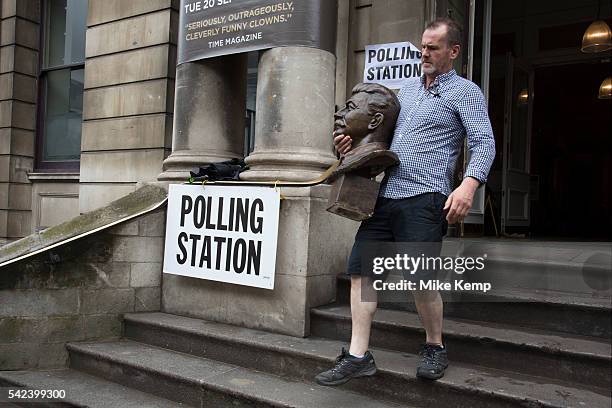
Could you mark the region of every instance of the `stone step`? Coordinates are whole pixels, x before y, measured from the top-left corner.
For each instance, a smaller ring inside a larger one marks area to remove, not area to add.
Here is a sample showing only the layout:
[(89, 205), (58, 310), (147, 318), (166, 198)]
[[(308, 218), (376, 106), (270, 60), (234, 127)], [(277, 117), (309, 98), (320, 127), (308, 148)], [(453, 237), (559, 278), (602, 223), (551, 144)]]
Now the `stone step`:
[(161, 398), (112, 382), (70, 369), (35, 371), (8, 371), (0, 372), (0, 386), (6, 387), (10, 386), (49, 390), (66, 390), (66, 397), (63, 404), (56, 405), (96, 408), (144, 408), (167, 408), (184, 407), (185, 405)]
[[(418, 380), (415, 376), (415, 368), (418, 360), (417, 356), (400, 352), (373, 348), (379, 371), (375, 376), (365, 379), (357, 379), (343, 385), (341, 389), (354, 391), (378, 399), (388, 400), (420, 407), (441, 406), (485, 408), (526, 406), (533, 407), (565, 407), (570, 406), (609, 407), (611, 402), (606, 389), (591, 387), (545, 378), (456, 363), (451, 365), (442, 379), (434, 383)], [(276, 374), (287, 378), (311, 382), (316, 374), (331, 367), (343, 344), (337, 340), (312, 337), (304, 339), (161, 313), (145, 313), (125, 315), (125, 336), (131, 339), (174, 350)]]
[(464, 275), (476, 282), (492, 282), (493, 286), (499, 288), (509, 288), (513, 287), (531, 289), (574, 292), (586, 295), (596, 295), (601, 291), (609, 290), (612, 286), (611, 279), (610, 266), (574, 264), (551, 261), (537, 261), (512, 258), (500, 259), (490, 259), (485, 263), (486, 267), (481, 271), (472, 271)]
[[(444, 338), (452, 360), (472, 364), (550, 378), (607, 388), (611, 386), (609, 372), (612, 361), (610, 342), (602, 339), (582, 336), (554, 333), (531, 329), (527, 330), (505, 325), (453, 319), (444, 319)], [(372, 326), (372, 331), (370, 339), (372, 346), (406, 352), (414, 352), (424, 340), (425, 334), (417, 314), (412, 312), (381, 309), (377, 311)], [(350, 341), (351, 329), (351, 314), (349, 305), (330, 305), (313, 309), (311, 315), (311, 334), (315, 336)]]
[(612, 242), (574, 242), (552, 241), (540, 241), (533, 239), (518, 240), (510, 239), (484, 238), (445, 238), (441, 255), (448, 256), (457, 255), (477, 257), (487, 254), (488, 259), (521, 259), (526, 261), (543, 262), (555, 262), (569, 264), (582, 264), (600, 266), (610, 266), (612, 251)]
[(289, 380), (270, 374), (226, 363), (127, 340), (102, 343), (71, 343), (67, 345), (70, 355), (70, 367), (158, 396), (196, 407), (267, 407), (318, 408), (328, 406), (343, 408), (392, 408), (406, 405), (382, 402), (338, 388), (331, 388)]
[[(482, 271), (474, 270), (466, 273), (464, 277), (478, 281), (492, 282), (495, 288), (521, 288), (572, 292), (596, 296), (612, 289), (612, 242), (552, 242), (529, 240), (518, 241), (514, 240), (493, 239), (447, 238), (443, 244), (441, 256), (460, 257), (485, 257), (485, 267)], [(610, 297), (608, 293), (608, 304)]]
[[(573, 334), (591, 336), (609, 339), (612, 334), (611, 325), (612, 308), (609, 296), (594, 297), (579, 294), (547, 290), (521, 289), (510, 289), (502, 291), (496, 290), (486, 294), (442, 294), (445, 301), (444, 311), (445, 316), (458, 318), (500, 323)], [(337, 303), (349, 305), (350, 291), (350, 278), (342, 272), (337, 279)], [(405, 301), (379, 303), (379, 309), (416, 311), (411, 295), (407, 292)]]

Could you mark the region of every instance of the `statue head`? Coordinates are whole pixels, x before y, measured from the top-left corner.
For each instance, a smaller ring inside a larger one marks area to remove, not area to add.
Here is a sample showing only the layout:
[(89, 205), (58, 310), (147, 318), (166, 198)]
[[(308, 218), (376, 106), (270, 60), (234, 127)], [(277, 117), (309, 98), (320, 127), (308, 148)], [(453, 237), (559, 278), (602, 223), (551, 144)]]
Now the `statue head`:
[(344, 134), (350, 136), (353, 141), (352, 145), (353, 149), (367, 143), (377, 142), (389, 145), (393, 136), (395, 126), (400, 110), (400, 103), (394, 92), (380, 84), (372, 84), (360, 83), (353, 88), (351, 97), (347, 100), (346, 105), (335, 114), (334, 135)]

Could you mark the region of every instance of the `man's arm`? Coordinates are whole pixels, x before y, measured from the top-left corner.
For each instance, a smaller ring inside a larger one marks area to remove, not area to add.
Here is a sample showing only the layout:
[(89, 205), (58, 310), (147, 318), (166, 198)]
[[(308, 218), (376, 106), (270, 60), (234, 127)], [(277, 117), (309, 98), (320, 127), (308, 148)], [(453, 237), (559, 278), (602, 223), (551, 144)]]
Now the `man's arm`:
[(474, 194), (480, 184), (485, 183), (495, 156), (495, 142), (484, 96), (477, 86), (473, 85), (457, 106), (459, 115), (467, 134), (468, 149), (471, 155), (469, 163), (460, 186), (451, 193), (445, 205), (445, 209), (448, 209), (447, 219), (448, 223), (454, 223), (463, 219), (471, 208)]
[(461, 102), (458, 106), (458, 112), (466, 130), (468, 149), (471, 154), (470, 160), (466, 171), (464, 177), (473, 177), (481, 183), (485, 183), (486, 181), (495, 156), (495, 141), (484, 96), (477, 86), (473, 85)]

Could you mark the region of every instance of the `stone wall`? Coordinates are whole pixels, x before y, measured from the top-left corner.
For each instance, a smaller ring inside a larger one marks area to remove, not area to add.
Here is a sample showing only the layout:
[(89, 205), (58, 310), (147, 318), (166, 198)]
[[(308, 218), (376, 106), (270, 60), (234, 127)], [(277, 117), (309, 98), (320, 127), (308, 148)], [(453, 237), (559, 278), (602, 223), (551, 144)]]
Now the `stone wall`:
[(176, 48), (178, 24), (178, 0), (89, 0), (85, 72), (85, 89), (83, 103), (83, 123), (80, 183), (79, 190), (79, 208), (81, 213), (103, 206), (111, 201), (135, 190), (137, 182), (156, 180), (161, 171), (164, 158), (170, 153), (174, 96), (174, 80), (176, 68)]
[(376, 44), (409, 41), (419, 47), (421, 40), (421, 35), (427, 20), (431, 18), (432, 0), (350, 0), (350, 20), (347, 73), (347, 94), (350, 95), (350, 91), (355, 84), (363, 81), (363, 73), (365, 61), (365, 45)]
[(170, 153), (171, 142), (179, 0), (89, 0), (87, 26), (81, 167), (80, 173), (33, 173), (35, 152), (37, 87), (40, 41), (41, 0), (1, 0), (0, 19), (0, 245), (64, 221), (85, 212), (104, 206), (113, 200), (134, 191), (138, 182), (155, 180), (161, 171), (163, 159)]
[(30, 233), (31, 217), (32, 187), (26, 175), (33, 170), (34, 145), (36, 124), (36, 112), (39, 36), (40, 7), (39, 0), (1, 0), (0, 9), (0, 245), (6, 241), (22, 237)]
[(31, 233), (38, 232), (52, 226), (58, 225), (79, 215), (79, 210), (78, 206), (79, 202), (79, 172), (73, 173), (39, 172), (41, 173), (30, 173), (28, 177), (32, 184), (32, 216)]
[(165, 209), (163, 208), (119, 225), (1, 268), (0, 277), (0, 370), (10, 370), (63, 367), (67, 358), (65, 342), (119, 338), (121, 334), (121, 314), (129, 312), (160, 311), (162, 264), (165, 221)]

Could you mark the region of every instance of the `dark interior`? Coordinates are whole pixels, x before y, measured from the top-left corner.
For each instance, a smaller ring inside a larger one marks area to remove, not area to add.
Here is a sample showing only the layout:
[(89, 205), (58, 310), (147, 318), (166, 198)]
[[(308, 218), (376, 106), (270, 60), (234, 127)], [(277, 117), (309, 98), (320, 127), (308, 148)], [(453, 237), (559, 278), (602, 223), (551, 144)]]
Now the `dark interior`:
[[(497, 144), (497, 152), (488, 187), (494, 202), (494, 211), (498, 228), (500, 223), (501, 197), (500, 191), (503, 154), (506, 67), (503, 63), (507, 53), (534, 71), (534, 90), (531, 145), (530, 143), (530, 225), (526, 227), (508, 227), (506, 233), (519, 232), (527, 237), (539, 239), (586, 240), (612, 240), (612, 99), (597, 99), (599, 86), (605, 78), (612, 75), (611, 51), (588, 55), (580, 53), (582, 36), (586, 28), (598, 17), (612, 24), (610, 5), (605, 2), (588, 1), (579, 4), (567, 0), (534, 2), (521, 0), (510, 5), (505, 2), (493, 4), (489, 109)], [(485, 235), (494, 235), (491, 214), (488, 208), (485, 218)], [(547, 21), (540, 20), (548, 13)]]
[(610, 237), (612, 229), (612, 202), (611, 198), (612, 176), (611, 160), (612, 156), (612, 100), (597, 99), (597, 92), (603, 79), (610, 75), (610, 65), (605, 63), (582, 63), (538, 68), (535, 72), (535, 89), (533, 131), (531, 155), (531, 174), (538, 176), (539, 183), (531, 202), (531, 233), (535, 236), (549, 236), (604, 239)]

